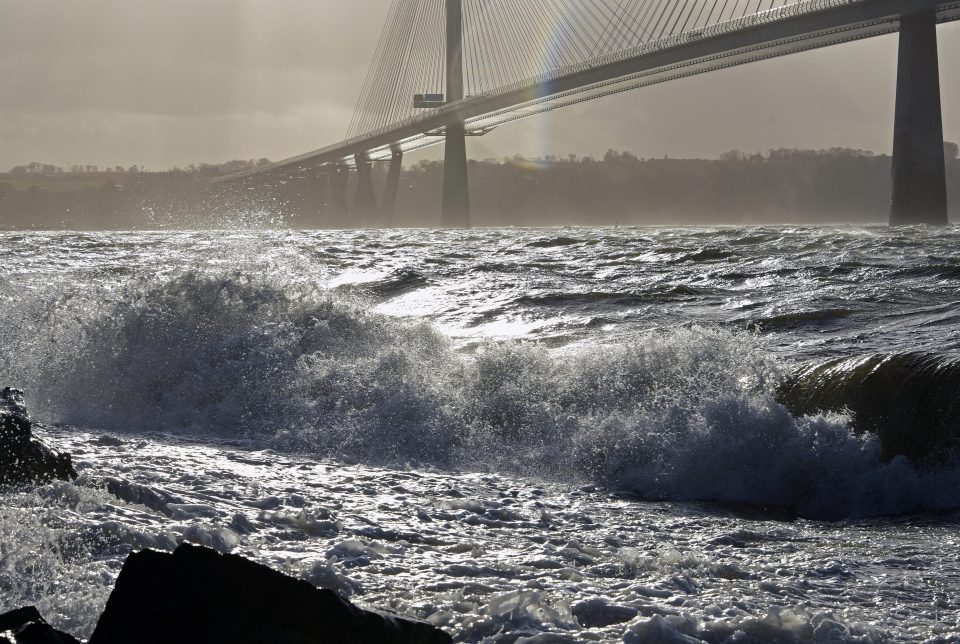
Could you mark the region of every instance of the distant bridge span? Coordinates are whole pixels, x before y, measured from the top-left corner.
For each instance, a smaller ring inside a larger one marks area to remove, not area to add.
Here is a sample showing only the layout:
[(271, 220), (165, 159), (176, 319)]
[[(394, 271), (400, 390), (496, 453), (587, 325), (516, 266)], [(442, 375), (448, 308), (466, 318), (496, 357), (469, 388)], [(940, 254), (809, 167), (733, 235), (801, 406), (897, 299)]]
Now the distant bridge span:
[[(524, 4), (517, 14), (496, 13), (480, 4), (491, 0), (395, 0), (384, 32), (347, 140), (252, 170), (217, 178), (217, 182), (273, 180), (325, 171), (333, 191), (345, 189), (348, 167), (360, 173), (354, 209), (368, 216), (375, 210), (392, 215), (402, 153), (445, 142), (446, 156), (442, 220), (445, 225), (469, 226), (469, 203), (464, 136), (483, 134), (500, 125), (551, 110), (640, 87), (774, 57), (901, 31), (894, 149), (894, 189), (891, 223), (946, 223), (946, 197), (935, 24), (960, 19), (960, 0), (756, 0), (747, 0), (741, 15), (736, 15), (742, 0), (576, 0), (585, 4), (565, 11), (581, 13), (552, 26), (566, 43), (545, 45), (535, 23), (537, 7), (563, 10), (564, 0), (513, 0)], [(371, 161), (392, 161), (382, 206), (378, 207), (368, 175)], [(424, 90), (420, 84), (446, 88), (437, 106), (412, 106), (414, 89)], [(549, 45), (543, 72), (524, 64), (523, 55)], [(511, 67), (509, 38), (485, 35), (484, 29), (516, 33), (513, 49), (527, 49)], [(432, 40), (421, 23), (429, 17), (438, 18)], [(441, 17), (429, 11), (430, 3), (444, 3)], [(475, 30), (469, 28), (471, 16), (481, 25)], [(433, 66), (433, 77), (417, 68)], [(395, 35), (407, 27), (411, 35)], [(525, 33), (534, 42), (522, 43)]]

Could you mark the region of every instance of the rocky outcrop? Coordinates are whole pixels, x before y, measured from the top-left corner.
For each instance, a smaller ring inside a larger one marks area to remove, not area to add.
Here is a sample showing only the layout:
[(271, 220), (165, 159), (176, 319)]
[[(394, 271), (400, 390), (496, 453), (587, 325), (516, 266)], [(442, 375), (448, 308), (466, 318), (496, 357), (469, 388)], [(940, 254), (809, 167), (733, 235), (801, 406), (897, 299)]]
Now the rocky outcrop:
[(0, 644), (81, 644), (78, 640), (67, 634), (52, 628), (42, 617), (35, 607), (31, 606), (16, 610), (0, 615)]
[(60, 454), (50, 449), (32, 435), (32, 425), (29, 413), (24, 403), (24, 396), (22, 391), (8, 387), (0, 393), (0, 484), (13, 485), (50, 482), (55, 479), (68, 480), (76, 478), (77, 474), (73, 467), (71, 457), (67, 454)]
[[(330, 590), (323, 590), (236, 555), (223, 555), (209, 549), (184, 543), (171, 554), (148, 550), (129, 555), (88, 644), (166, 644), (181, 642), (252, 644), (451, 644), (451, 637), (438, 628), (424, 622), (357, 608)], [(33, 606), (0, 615), (0, 644), (81, 644), (78, 640), (49, 626)]]
[(444, 644), (452, 641), (449, 636), (429, 624), (357, 608), (331, 591), (316, 588), (307, 582), (295, 579), (236, 555), (223, 555), (206, 548), (183, 544), (172, 554), (146, 550), (130, 555), (124, 565), (104, 611), (90, 640), (90, 644), (168, 644), (172, 642), (229, 642), (236, 644), (272, 642), (290, 644)]

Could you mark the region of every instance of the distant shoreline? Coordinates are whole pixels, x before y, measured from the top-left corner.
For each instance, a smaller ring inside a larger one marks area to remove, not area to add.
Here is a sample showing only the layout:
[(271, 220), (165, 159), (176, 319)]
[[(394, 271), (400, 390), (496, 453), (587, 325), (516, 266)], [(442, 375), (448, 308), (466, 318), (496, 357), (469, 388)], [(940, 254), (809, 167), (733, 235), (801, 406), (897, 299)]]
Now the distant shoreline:
[[(773, 150), (764, 154), (729, 152), (716, 159), (641, 159), (628, 152), (610, 151), (602, 158), (568, 156), (531, 159), (519, 157), (469, 162), (474, 225), (478, 226), (625, 225), (658, 225), (874, 223), (886, 220), (889, 205), (891, 157), (860, 150), (836, 148), (828, 150)], [(343, 228), (376, 227), (377, 221), (364, 221), (335, 207), (324, 180), (292, 180), (246, 186), (210, 186), (209, 178), (268, 161), (256, 160), (151, 172), (128, 169), (64, 172), (37, 163), (0, 176), (0, 230), (143, 230), (233, 228), (245, 222), (253, 227), (304, 228)], [(439, 161), (424, 161), (404, 168), (394, 222), (397, 227), (437, 227), (443, 164)], [(960, 220), (960, 161), (955, 144), (944, 144), (952, 220)], [(378, 194), (385, 179), (385, 168), (377, 166), (373, 175)]]

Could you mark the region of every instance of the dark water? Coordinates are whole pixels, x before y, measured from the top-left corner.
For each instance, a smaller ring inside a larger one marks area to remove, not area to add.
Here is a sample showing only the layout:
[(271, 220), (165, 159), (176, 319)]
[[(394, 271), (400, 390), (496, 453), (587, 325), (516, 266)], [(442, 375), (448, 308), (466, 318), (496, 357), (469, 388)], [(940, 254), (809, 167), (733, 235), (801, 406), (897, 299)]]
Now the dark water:
[(137, 546), (170, 547), (183, 538), (249, 554), (369, 603), (432, 619), (463, 641), (715, 641), (912, 641), (956, 635), (960, 566), (956, 552), (960, 470), (950, 456), (956, 429), (960, 348), (960, 229), (761, 228), (622, 229), (84, 234), (5, 234), (0, 237), (3, 345), (0, 352), (2, 382), (22, 387), (51, 440), (77, 453), (82, 480), (7, 497), (0, 524), (0, 602), (57, 607), (56, 622), (88, 633), (124, 553)]

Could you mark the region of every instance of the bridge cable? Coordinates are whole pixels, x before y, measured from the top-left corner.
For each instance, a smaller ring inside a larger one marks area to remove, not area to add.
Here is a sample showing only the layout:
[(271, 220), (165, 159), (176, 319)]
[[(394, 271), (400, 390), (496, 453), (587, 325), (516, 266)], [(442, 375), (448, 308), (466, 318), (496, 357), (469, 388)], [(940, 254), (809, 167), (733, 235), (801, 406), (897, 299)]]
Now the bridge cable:
[(399, 67), (395, 53), (400, 47), (401, 42), (406, 43), (410, 38), (409, 25), (410, 27), (411, 2), (405, 2), (403, 14), (397, 19), (395, 32), (388, 41), (385, 58), (378, 67), (376, 84), (378, 89), (370, 98), (368, 106), (367, 126), (376, 130), (385, 127), (391, 119), (394, 100), (402, 85), (390, 82), (391, 72)]
[(557, 10), (556, 5), (559, 0), (543, 0), (545, 11), (550, 11), (562, 17), (558, 29), (562, 29), (571, 50), (564, 58), (563, 65), (573, 65), (583, 61), (590, 55), (590, 34), (591, 26), (589, 18), (584, 13), (580, 2), (574, 2), (573, 6), (577, 12)]
[(491, 27), (485, 31), (486, 39), (494, 55), (492, 62), (497, 73), (499, 87), (509, 85), (508, 63), (504, 52), (496, 36), (499, 25), (499, 18), (496, 13), (496, 1), (491, 2), (487, 2), (486, 11), (486, 18)]
[(380, 35), (374, 55), (358, 100), (357, 107), (348, 130), (348, 138), (354, 134), (358, 134), (365, 115), (367, 113), (366, 102), (373, 89), (386, 48), (386, 42), (396, 24), (395, 20), (403, 0), (393, 0), (388, 12), (388, 16)]
[(385, 128), (394, 120), (399, 109), (398, 100), (405, 87), (406, 75), (409, 71), (408, 62), (409, 49), (414, 45), (413, 33), (411, 29), (415, 14), (416, 6), (409, 1), (402, 19), (397, 21), (402, 33), (392, 44), (386, 63), (381, 67), (380, 76), (380, 82), (384, 89), (379, 93), (374, 106), (376, 117), (374, 125), (377, 130)]
[(628, 8), (628, 13), (632, 18), (631, 28), (632, 40), (625, 40), (618, 43), (618, 48), (622, 50), (626, 48), (641, 45), (644, 41), (644, 37), (649, 35), (640, 19), (638, 10), (643, 6), (642, 0), (634, 0)]
[[(556, 67), (552, 51), (544, 45), (544, 40), (541, 31), (544, 25), (549, 24), (549, 15), (543, 15), (541, 7), (535, 0), (528, 4), (520, 4), (517, 11), (518, 18), (517, 23), (517, 29), (520, 39), (528, 43), (527, 52), (523, 59), (524, 66), (521, 74), (527, 78), (535, 76), (539, 68), (538, 62), (542, 61), (547, 64), (551, 69)], [(530, 65), (537, 65), (532, 69)]]
[(626, 10), (622, 0), (618, 0), (614, 8), (611, 18), (611, 27), (603, 47), (613, 50), (619, 49), (619, 42), (622, 42), (623, 37), (629, 31), (626, 16)]
[[(677, 15), (677, 17), (670, 30), (670, 35), (678, 35), (684, 33), (684, 29), (681, 25), (681, 21), (683, 21), (684, 26), (689, 19), (689, 14), (692, 13), (695, 8), (696, 0), (690, 0), (685, 3), (681, 11)], [(683, 19), (686, 15), (686, 20)]]
[[(518, 42), (512, 28), (515, 26), (515, 21), (505, 14), (503, 2), (495, 2), (498, 9), (498, 15), (501, 22), (501, 26), (498, 32), (502, 46), (507, 54), (508, 68), (511, 82), (516, 83), (522, 75), (522, 69), (521, 50), (525, 48), (526, 43)], [(511, 41), (515, 41), (515, 45), (511, 46)]]
[(627, 15), (631, 18), (630, 26), (631, 40), (624, 39), (617, 44), (619, 50), (642, 44), (647, 33), (645, 28), (639, 18), (638, 11), (643, 5), (642, 0), (632, 0), (627, 10)]
[(488, 40), (486, 33), (488, 19), (487, 19), (485, 6), (486, 0), (476, 0), (476, 9), (474, 13), (475, 25), (475, 46), (477, 59), (476, 64), (478, 75), (478, 87), (484, 93), (496, 88), (500, 83), (495, 74), (496, 60), (492, 47)]
[(646, 0), (643, 10), (638, 19), (642, 26), (642, 29), (646, 37), (640, 44), (645, 44), (653, 41), (654, 37), (650, 27), (651, 27), (650, 22), (657, 9), (658, 4), (652, 0)]
[[(579, 2), (574, 2), (573, 6), (578, 16), (569, 16), (573, 19), (567, 23), (575, 37), (580, 43), (582, 47), (578, 53), (579, 62), (590, 57), (591, 53), (591, 31), (595, 28), (593, 23), (594, 17), (584, 9), (583, 4)], [(548, 0), (554, 8), (559, 0)]]

